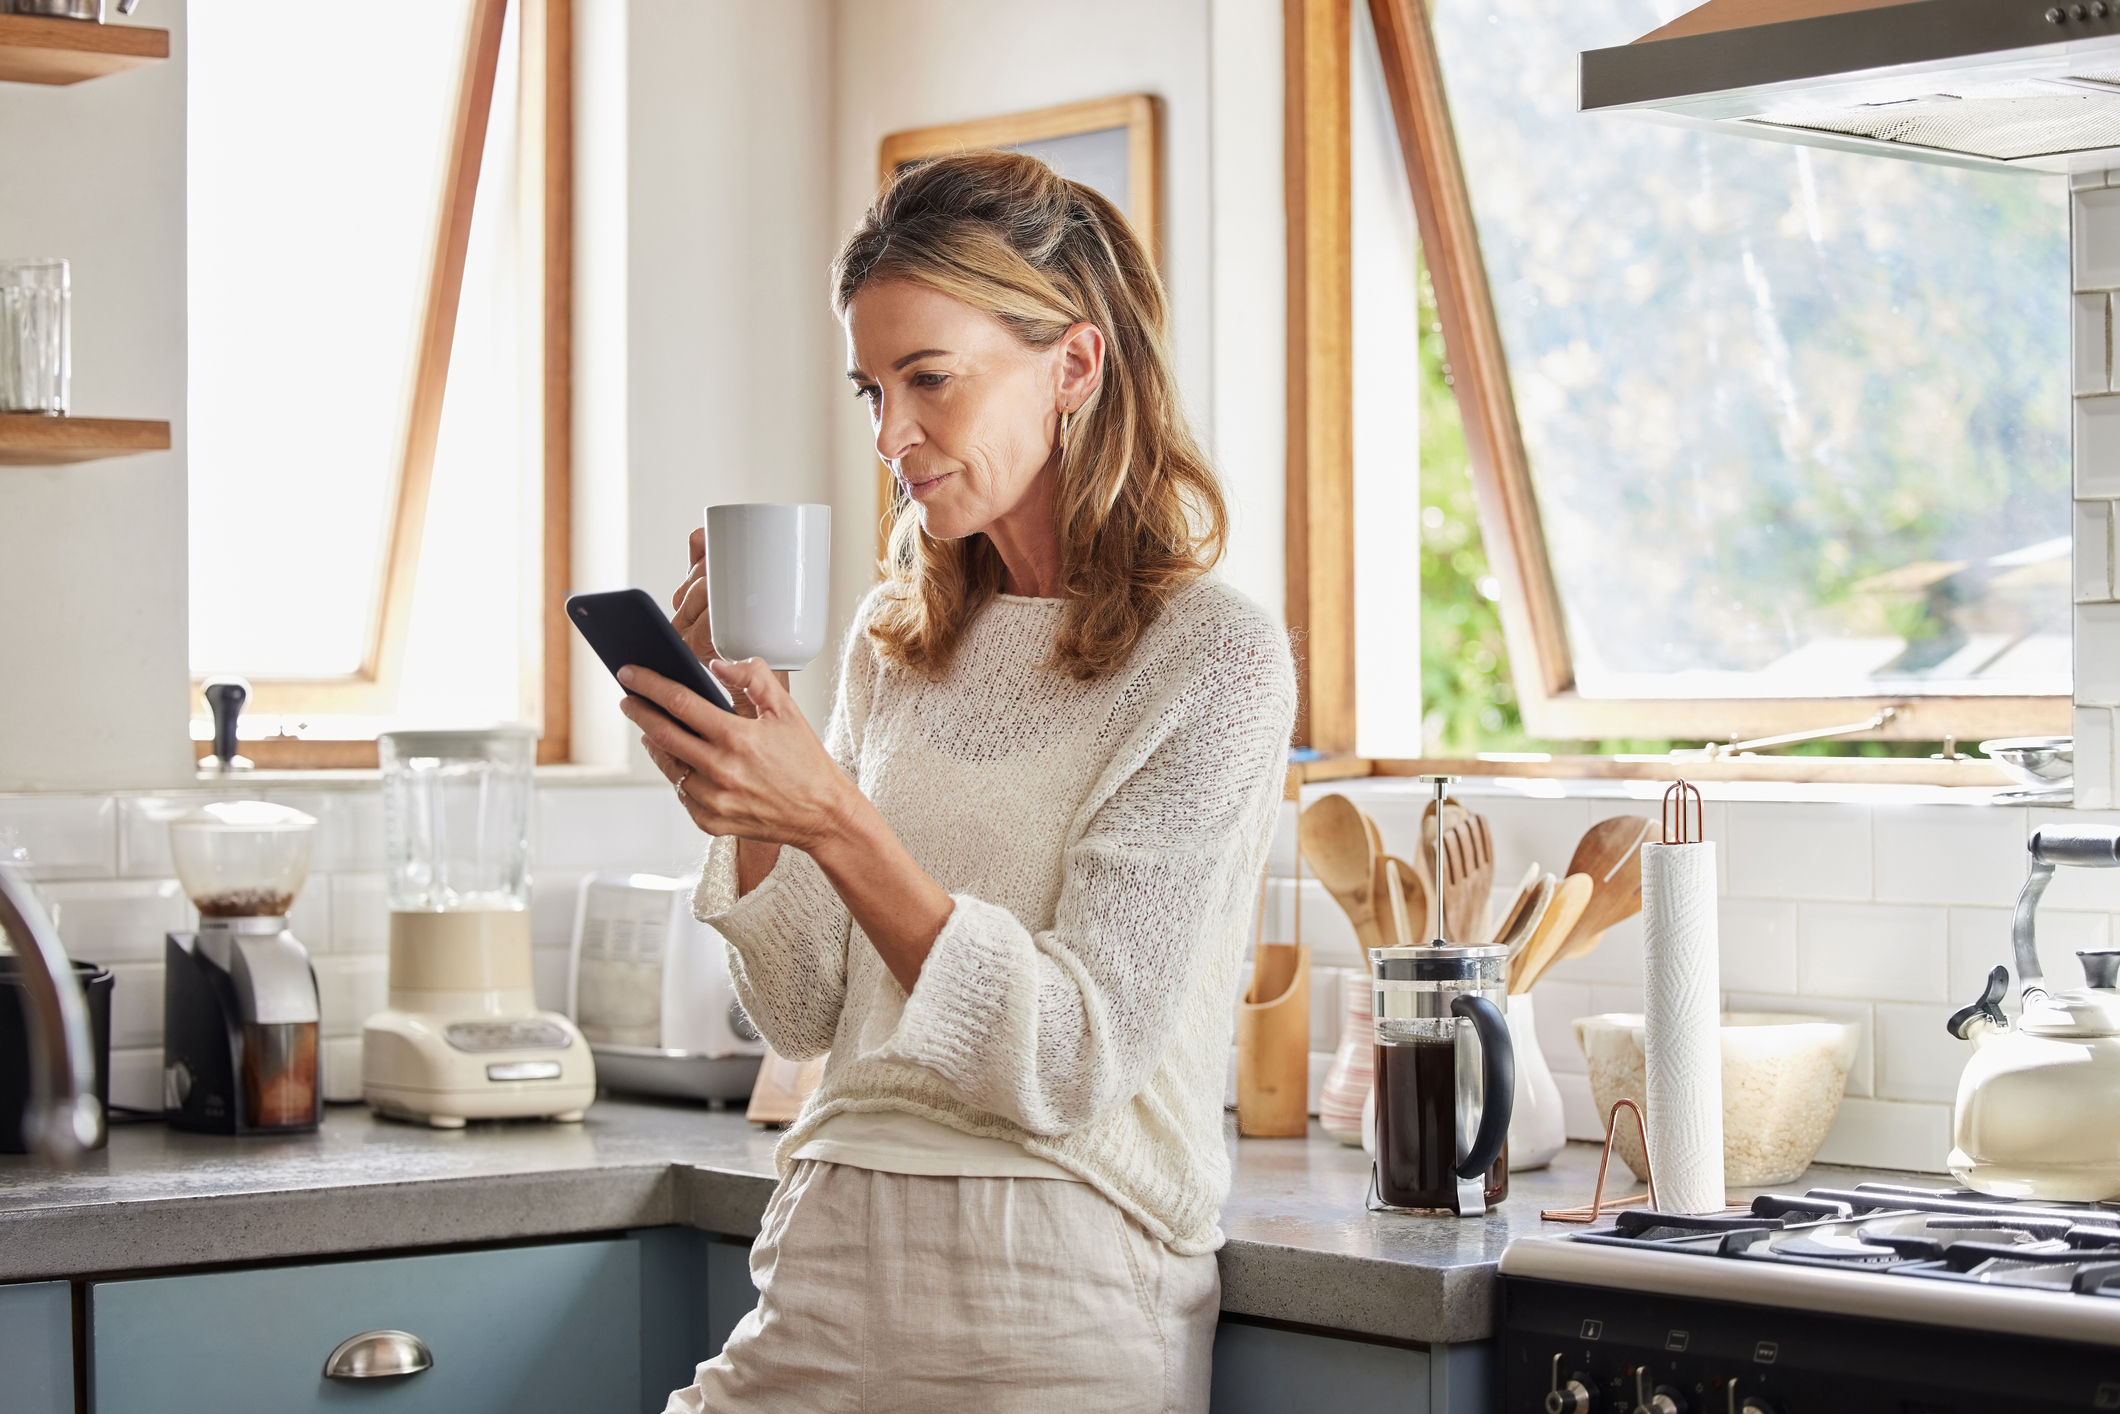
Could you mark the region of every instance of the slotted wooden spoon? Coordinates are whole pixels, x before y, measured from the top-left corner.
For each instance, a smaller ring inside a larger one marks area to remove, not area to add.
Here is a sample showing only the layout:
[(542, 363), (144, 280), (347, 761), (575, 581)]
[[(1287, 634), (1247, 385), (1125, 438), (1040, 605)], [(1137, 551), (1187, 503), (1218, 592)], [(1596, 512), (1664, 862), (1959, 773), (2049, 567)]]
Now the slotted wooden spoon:
[(1556, 888), (1552, 901), (1538, 927), (1510, 969), (1509, 992), (1528, 992), (1559, 957), (1563, 945), (1591, 897), (1594, 882), (1586, 875), (1572, 874)]

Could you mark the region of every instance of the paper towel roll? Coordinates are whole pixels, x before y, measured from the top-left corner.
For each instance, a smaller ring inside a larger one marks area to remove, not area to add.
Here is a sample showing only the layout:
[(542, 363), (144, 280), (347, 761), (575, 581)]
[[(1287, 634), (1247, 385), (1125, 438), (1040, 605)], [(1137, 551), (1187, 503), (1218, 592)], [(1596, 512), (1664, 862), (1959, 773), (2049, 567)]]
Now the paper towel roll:
[(1661, 1211), (1694, 1214), (1719, 1212), (1724, 1200), (1715, 845), (1709, 843), (1644, 845), (1641, 852), (1644, 932), (1645, 1010), (1644, 1054), (1649, 1156)]

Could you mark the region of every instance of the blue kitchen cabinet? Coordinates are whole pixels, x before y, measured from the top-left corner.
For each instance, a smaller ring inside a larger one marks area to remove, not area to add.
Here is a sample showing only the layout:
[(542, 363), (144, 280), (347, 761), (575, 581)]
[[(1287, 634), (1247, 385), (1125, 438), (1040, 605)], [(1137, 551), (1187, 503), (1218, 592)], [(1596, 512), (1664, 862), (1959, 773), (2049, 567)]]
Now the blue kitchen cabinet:
[(74, 1414), (73, 1316), (70, 1283), (59, 1281), (0, 1286), (0, 1373), (0, 1409), (9, 1414)]
[(1486, 1342), (1420, 1348), (1265, 1325), (1225, 1317), (1219, 1324), (1214, 1351), (1211, 1414), (1346, 1414), (1350, 1409), (1373, 1410), (1381, 1414), (1481, 1414), (1488, 1409), (1488, 1346)]
[[(91, 1414), (293, 1414), (308, 1410), (370, 1410), (392, 1414), (570, 1414), (643, 1408), (642, 1243), (630, 1238), (447, 1254), (411, 1256), (95, 1283), (89, 1288)], [(383, 1328), (417, 1335), (432, 1352), (433, 1368), (408, 1377), (343, 1381), (323, 1377), (325, 1358), (346, 1337)]]

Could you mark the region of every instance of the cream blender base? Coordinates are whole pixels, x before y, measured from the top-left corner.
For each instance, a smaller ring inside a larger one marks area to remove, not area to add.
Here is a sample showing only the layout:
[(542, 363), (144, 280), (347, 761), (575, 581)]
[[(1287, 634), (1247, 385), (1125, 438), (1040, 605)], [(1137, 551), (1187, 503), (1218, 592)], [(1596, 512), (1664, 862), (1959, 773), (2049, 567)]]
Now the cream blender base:
[(480, 731), (397, 731), (380, 735), (390, 936), (388, 1008), (366, 1020), (363, 1035), (363, 1097), (378, 1113), (453, 1129), (473, 1119), (542, 1118), (577, 1122), (596, 1095), (594, 1062), (584, 1037), (565, 1016), (538, 1010), (533, 987), (529, 873), (535, 739), (525, 728), (498, 728)]
[(567, 1017), (536, 1009), (532, 980), (529, 914), (519, 909), (448, 912), (394, 911), (390, 918), (389, 1008), (367, 1019), (363, 1037), (364, 1099), (382, 1113), (452, 1129), (472, 1118), (548, 1117), (562, 1122), (579, 1121), (595, 1092), (594, 1066), (585, 1043)]

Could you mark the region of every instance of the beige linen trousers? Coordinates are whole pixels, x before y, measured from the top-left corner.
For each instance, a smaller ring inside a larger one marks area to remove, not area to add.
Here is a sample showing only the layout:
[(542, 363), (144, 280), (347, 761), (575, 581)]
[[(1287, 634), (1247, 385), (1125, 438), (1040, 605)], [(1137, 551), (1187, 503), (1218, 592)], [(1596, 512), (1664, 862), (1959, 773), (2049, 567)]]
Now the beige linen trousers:
[(670, 1395), (665, 1414), (954, 1414), (1079, 1414), (1206, 1414), (1220, 1282), (1215, 1256), (1172, 1254), (1086, 1183), (1046, 1179), (907, 1176), (818, 1161), (799, 1161), (772, 1197), (750, 1258), (760, 1304), (735, 1327), (722, 1353), (697, 1367), (695, 1383)]

